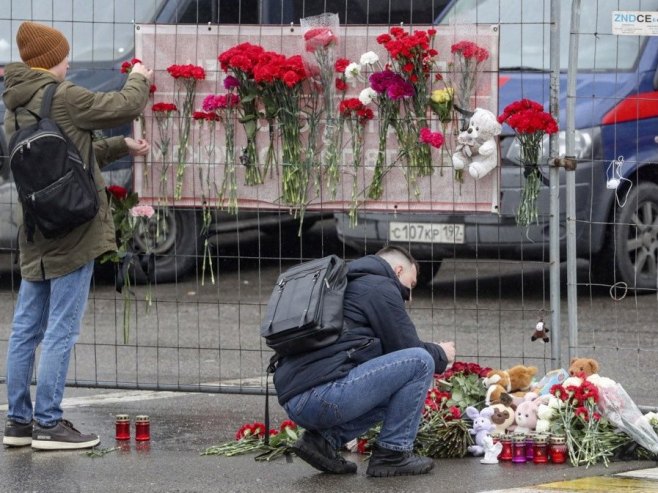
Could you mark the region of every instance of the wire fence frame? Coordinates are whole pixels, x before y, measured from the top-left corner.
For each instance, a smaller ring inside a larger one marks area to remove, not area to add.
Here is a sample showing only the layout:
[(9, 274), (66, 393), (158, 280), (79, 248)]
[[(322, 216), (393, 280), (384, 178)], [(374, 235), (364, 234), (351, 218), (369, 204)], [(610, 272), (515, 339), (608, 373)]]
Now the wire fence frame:
[[(89, 330), (83, 335), (75, 352), (68, 383), (73, 386), (126, 389), (263, 393), (264, 371), (269, 354), (256, 333), (274, 276), (291, 263), (335, 252), (351, 259), (371, 250), (355, 249), (336, 242), (330, 220), (321, 220), (311, 229), (318, 236), (311, 242), (303, 236), (295, 240), (281, 228), (275, 231), (275, 239), (270, 241), (259, 238), (247, 246), (238, 240), (214, 251), (215, 266), (221, 277), (216, 286), (203, 286), (198, 268), (190, 277), (178, 280), (170, 286), (154, 284), (156, 301), (149, 311), (143, 299), (145, 287), (137, 285), (133, 321), (135, 341), (127, 345), (121, 344), (120, 329), (121, 300), (110, 285), (98, 282), (93, 291), (85, 324)], [(434, 340), (455, 339), (465, 349), (460, 357), (503, 368), (519, 362), (540, 365), (540, 371), (566, 366), (575, 355), (597, 355), (602, 346), (588, 336), (579, 338), (578, 306), (602, 303), (600, 298), (578, 299), (582, 267), (578, 262), (576, 225), (582, 223), (575, 211), (577, 196), (574, 174), (552, 165), (549, 169), (550, 222), (548, 276), (543, 270), (545, 263), (534, 258), (521, 260), (521, 274), (511, 280), (506, 277), (509, 257), (498, 252), (491, 257), (479, 252), (469, 259), (455, 261), (445, 260), (429, 294), (419, 294), (410, 309), (422, 335)], [(545, 0), (544, 5), (550, 5), (551, 19), (541, 23), (550, 30), (550, 113), (560, 115), (560, 32), (565, 26), (556, 20), (561, 1)], [(550, 315), (551, 345), (533, 345), (526, 341), (538, 317)], [(648, 356), (657, 353), (653, 338), (643, 342), (639, 337), (645, 329), (632, 327), (638, 343), (631, 349), (636, 354), (634, 371), (638, 372)], [(566, 118), (567, 156), (573, 154), (575, 123)], [(2, 318), (3, 333), (0, 337), (0, 354), (5, 349), (12, 319), (6, 313)], [(568, 294), (566, 328), (562, 319), (562, 277), (566, 273)], [(561, 220), (560, 178), (566, 173), (566, 221)], [(561, 244), (560, 229), (567, 226), (567, 253), (565, 270), (560, 257)], [(4, 304), (14, 303), (17, 281), (5, 289)], [(550, 157), (559, 159), (557, 136), (550, 140)], [(568, 113), (577, 96), (573, 87), (566, 100)], [(257, 211), (256, 228), (265, 228), (266, 216)], [(434, 258), (420, 260), (423, 267), (433, 266), (441, 260)], [(236, 226), (232, 233), (242, 241), (248, 234)], [(575, 77), (577, 64), (569, 63), (569, 83)], [(621, 354), (628, 348), (618, 341), (611, 349)], [(521, 284), (512, 295), (507, 294), (508, 282)], [(541, 283), (541, 288), (527, 290), (526, 283)], [(577, 40), (578, 26), (575, 22), (570, 32)], [(636, 319), (638, 310), (647, 309), (644, 303), (635, 306)], [(616, 337), (623, 341), (624, 333), (620, 329)], [(499, 219), (499, 231), (503, 231), (504, 223)], [(459, 247), (454, 245), (453, 252), (457, 256)], [(534, 274), (538, 265), (542, 274)], [(652, 384), (646, 378), (641, 385)], [(524, 244), (519, 248), (523, 258)]]

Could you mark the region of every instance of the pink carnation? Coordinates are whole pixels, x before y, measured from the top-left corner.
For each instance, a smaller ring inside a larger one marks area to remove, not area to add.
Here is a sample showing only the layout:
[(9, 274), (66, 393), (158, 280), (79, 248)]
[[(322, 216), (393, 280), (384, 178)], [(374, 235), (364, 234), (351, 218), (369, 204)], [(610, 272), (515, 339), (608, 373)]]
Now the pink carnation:
[(154, 215), (155, 211), (153, 207), (149, 205), (138, 205), (130, 208), (130, 215), (133, 217), (141, 217), (150, 218)]

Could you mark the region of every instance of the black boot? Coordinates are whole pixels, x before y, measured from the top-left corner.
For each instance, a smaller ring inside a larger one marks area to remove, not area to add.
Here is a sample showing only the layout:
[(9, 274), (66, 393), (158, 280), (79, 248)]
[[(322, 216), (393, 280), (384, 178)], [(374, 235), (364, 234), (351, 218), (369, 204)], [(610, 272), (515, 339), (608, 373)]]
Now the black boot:
[(331, 446), (319, 433), (307, 430), (303, 434), (290, 448), (299, 457), (315, 468), (321, 471), (336, 474), (345, 474), (356, 473), (358, 467), (355, 463), (345, 460), (339, 452), (331, 447)]
[(366, 473), (368, 476), (383, 477), (426, 474), (433, 468), (434, 464), (432, 458), (417, 456), (410, 451), (404, 452), (385, 449), (375, 445), (373, 452), (369, 460), (369, 464)]

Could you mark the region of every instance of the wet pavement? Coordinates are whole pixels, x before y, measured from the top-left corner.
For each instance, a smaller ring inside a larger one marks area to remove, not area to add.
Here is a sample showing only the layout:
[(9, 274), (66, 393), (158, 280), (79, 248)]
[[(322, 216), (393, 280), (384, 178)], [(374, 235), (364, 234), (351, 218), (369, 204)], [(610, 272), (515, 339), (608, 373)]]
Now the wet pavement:
[[(655, 461), (615, 462), (607, 468), (602, 465), (576, 468), (566, 465), (507, 464), (481, 465), (478, 458), (436, 460), (434, 471), (424, 476), (393, 478), (369, 478), (365, 476), (366, 464), (359, 455), (346, 454), (348, 458), (357, 462), (359, 470), (356, 475), (336, 476), (319, 473), (299, 459), (277, 459), (271, 462), (256, 462), (253, 455), (230, 457), (200, 456), (205, 448), (232, 440), (237, 429), (244, 423), (263, 420), (264, 397), (234, 394), (212, 394), (84, 389), (66, 388), (65, 416), (84, 432), (97, 432), (101, 437), (100, 451), (117, 448), (97, 458), (80, 451), (50, 452), (34, 452), (29, 448), (5, 449), (0, 452), (0, 491), (5, 492), (106, 492), (304, 492), (470, 492), (513, 491), (517, 493), (539, 491), (658, 492), (658, 475)], [(151, 439), (146, 442), (135, 442), (133, 425), (131, 441), (118, 442), (114, 439), (116, 414), (129, 414), (132, 419), (139, 414), (150, 415)], [(272, 427), (277, 426), (286, 416), (273, 398), (271, 403)], [(6, 388), (0, 384), (0, 416), (6, 413)], [(649, 470), (642, 479), (635, 477), (639, 470)], [(614, 474), (631, 471), (631, 477)]]

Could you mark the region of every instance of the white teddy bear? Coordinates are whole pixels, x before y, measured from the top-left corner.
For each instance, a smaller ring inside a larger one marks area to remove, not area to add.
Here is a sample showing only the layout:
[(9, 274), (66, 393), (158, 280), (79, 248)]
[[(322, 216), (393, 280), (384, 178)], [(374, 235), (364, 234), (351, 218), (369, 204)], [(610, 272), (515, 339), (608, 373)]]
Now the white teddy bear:
[(453, 155), (453, 166), (456, 171), (463, 170), (468, 166), (469, 173), (474, 179), (479, 180), (493, 170), (498, 165), (498, 147), (495, 137), (501, 133), (502, 127), (495, 116), (491, 111), (481, 108), (477, 108), (470, 119), (468, 128), (460, 132), (457, 141), (456, 151)]

